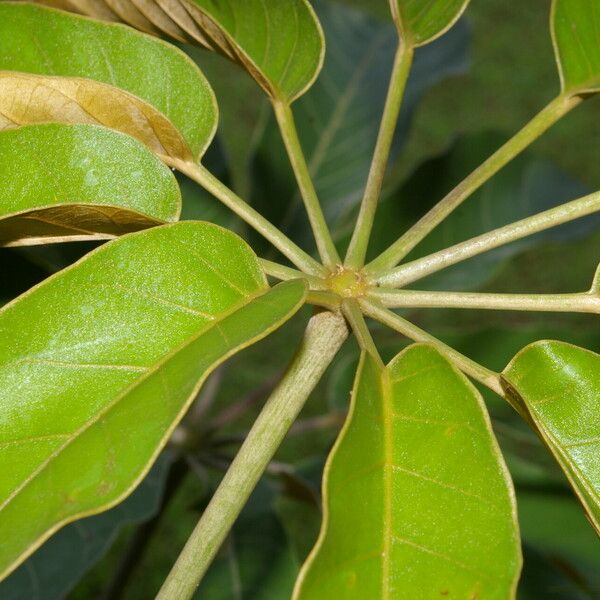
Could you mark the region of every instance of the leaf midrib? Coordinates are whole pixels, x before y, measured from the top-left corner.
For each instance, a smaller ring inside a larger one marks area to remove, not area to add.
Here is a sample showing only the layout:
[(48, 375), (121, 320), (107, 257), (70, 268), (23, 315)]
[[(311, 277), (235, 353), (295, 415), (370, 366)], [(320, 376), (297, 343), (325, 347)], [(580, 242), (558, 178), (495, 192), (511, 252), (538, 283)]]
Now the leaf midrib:
[(382, 415), (384, 434), (384, 486), (384, 534), (382, 560), (382, 599), (387, 600), (391, 598), (390, 584), (391, 568), (391, 553), (393, 541), (392, 521), (393, 517), (392, 497), (393, 459), (393, 436), (392, 394), (390, 374), (386, 366), (380, 374), (382, 394)]
[(585, 490), (596, 503), (600, 505), (600, 495), (589, 482), (588, 477), (575, 462), (567, 447), (545, 424), (544, 415), (537, 410), (535, 406), (531, 406), (531, 410), (535, 415), (536, 426), (538, 427), (544, 438), (546, 438), (546, 442), (558, 456), (559, 462), (564, 462), (563, 471), (564, 469), (568, 478), (571, 479), (571, 475), (568, 471), (573, 471), (577, 476), (578, 481), (573, 481), (573, 488), (577, 491), (579, 482)]
[(114, 408), (128, 395), (146, 380), (157, 373), (169, 360), (185, 350), (211, 329), (218, 328), (219, 323), (236, 312), (244, 308), (256, 299), (266, 294), (271, 289), (267, 287), (247, 297), (243, 301), (216, 317), (214, 321), (210, 321), (196, 333), (175, 349), (169, 352), (131, 384), (122, 391), (118, 396), (99, 411), (80, 428), (71, 434), (66, 442), (49, 455), (47, 459), (33, 472), (25, 479), (19, 487), (14, 490), (0, 506), (0, 513), (43, 471), (72, 443), (79, 438)]

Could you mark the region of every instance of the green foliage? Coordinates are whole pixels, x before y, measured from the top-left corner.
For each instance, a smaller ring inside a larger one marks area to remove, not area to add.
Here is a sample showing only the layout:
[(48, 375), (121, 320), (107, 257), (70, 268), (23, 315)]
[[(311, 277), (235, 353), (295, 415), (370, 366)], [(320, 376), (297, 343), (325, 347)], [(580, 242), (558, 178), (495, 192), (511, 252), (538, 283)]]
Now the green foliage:
[[(288, 490), (277, 488), (281, 487), (276, 480), (261, 482), (248, 502), (215, 564), (202, 583), (196, 596), (208, 600), (229, 600), (236, 597), (258, 600), (274, 600), (290, 597), (300, 563), (294, 547), (293, 521), (303, 514), (318, 520), (320, 516), (317, 506), (295, 496)], [(310, 522), (305, 520), (299, 526), (310, 531)], [(287, 514), (280, 509), (284, 505), (290, 510)], [(232, 570), (237, 573), (237, 577), (231, 577)]]
[[(29, 126), (0, 132), (0, 171), (5, 174), (4, 184), (0, 189), (0, 243), (17, 245), (75, 239), (110, 237), (178, 219), (181, 208), (180, 192), (173, 174), (142, 145), (130, 137), (97, 126), (47, 124)], [(137, 164), (133, 173), (130, 162)]]
[[(523, 487), (517, 498), (524, 543), (525, 569), (520, 588), (524, 597), (534, 599), (544, 592), (550, 597), (561, 589), (565, 598), (588, 598), (593, 595), (600, 584), (600, 573), (598, 569), (598, 537), (586, 519), (579, 503), (561, 486)], [(561, 586), (557, 588), (557, 579)]]
[(156, 0), (156, 3), (131, 0), (109, 0), (110, 9), (89, 3), (83, 5), (73, 2), (58, 0), (45, 0), (51, 5), (76, 12), (82, 11), (96, 18), (111, 21), (121, 21), (143, 31), (156, 35), (166, 34), (178, 40), (195, 44), (220, 53), (246, 70), (273, 100), (291, 103), (308, 89), (319, 73), (324, 55), (324, 42), (320, 25), (308, 0), (287, 0), (284, 4), (278, 0), (247, 0), (243, 2), (224, 3), (213, 0)]
[[(303, 148), (309, 157), (309, 168), (335, 239), (343, 245), (363, 191), (369, 168), (387, 88), (397, 35), (391, 24), (373, 19), (368, 15), (333, 2), (318, 0), (313, 3), (323, 27), (328, 44), (322, 73), (309, 91), (293, 105)], [(309, 243), (311, 236), (276, 124), (271, 118), (261, 135), (253, 166), (257, 174), (254, 184), (253, 204), (284, 230)], [(438, 41), (422, 49), (416, 54), (391, 152), (392, 161), (403, 148), (414, 112), (424, 94), (442, 81), (465, 72), (468, 61), (468, 32), (465, 23), (460, 24)], [(270, 202), (272, 192), (282, 199), (279, 203)]]
[(320, 26), (307, 0), (293, 0), (283, 3), (278, 0), (250, 0), (225, 4), (209, 0), (188, 0), (187, 8), (206, 38), (207, 46), (220, 52), (239, 63), (248, 71), (273, 99), (290, 102), (304, 93), (316, 78), (321, 67), (324, 53), (324, 44)]
[(470, 0), (436, 0), (425, 5), (419, 0), (390, 0), (390, 7), (397, 26), (402, 36), (409, 43), (418, 46), (429, 43), (447, 31), (460, 16), (467, 6)]
[[(170, 501), (193, 472), (202, 481), (201, 492), (188, 502), (186, 519), (169, 518), (178, 540), (160, 537), (163, 562), (131, 595), (146, 599), (172, 561), (171, 548), (184, 546), (157, 599), (191, 598), (204, 575), (198, 597), (221, 599), (453, 597), (515, 598), (522, 558), (515, 495), (520, 503), (526, 565), (519, 594), (528, 599), (536, 588), (551, 597), (557, 585), (576, 598), (599, 585), (592, 537), (563, 477), (567, 477), (597, 531), (600, 512), (598, 447), (599, 356), (579, 346), (538, 340), (549, 337), (589, 346), (598, 343), (600, 269), (588, 292), (598, 220), (570, 222), (600, 210), (600, 197), (523, 150), (598, 88), (599, 13), (595, 0), (554, 0), (551, 26), (563, 91), (497, 151), (500, 140), (488, 135), (468, 138), (404, 179), (398, 167), (385, 171), (403, 145), (420, 96), (443, 78), (465, 72), (468, 27), (459, 19), (469, 0), (390, 0), (386, 23), (326, 0), (270, 0), (41, 0), (36, 4), (0, 2), (0, 247), (0, 266), (9, 283), (0, 290), (0, 576), (15, 572), (0, 589), (0, 597), (32, 584), (22, 573), (33, 573), (53, 597), (65, 592), (104, 550), (144, 485), (121, 508), (169, 443), (181, 478), (169, 478), (163, 503), (150, 529), (161, 526)], [(228, 113), (219, 142), (200, 165), (217, 126), (217, 103), (207, 79), (186, 53), (157, 38), (164, 36), (222, 55), (190, 53), (214, 75), (223, 57), (249, 73), (267, 99), (251, 94), (235, 73), (224, 69), (218, 87)], [(457, 316), (451, 307), (539, 311), (542, 316)], [(316, 490), (323, 460), (345, 416), (345, 423), (324, 469), (321, 535)], [(103, 245), (31, 247), (47, 243), (120, 237)], [(91, 544), (78, 544), (74, 522), (89, 515)], [(136, 523), (154, 514), (159, 493), (149, 507), (132, 509)], [(491, 415), (464, 373), (483, 385)], [(256, 233), (277, 249), (281, 263), (255, 239)], [(316, 239), (320, 263), (302, 248)], [(395, 290), (427, 276), (420, 290)], [(550, 310), (594, 313), (551, 318)], [(189, 540), (189, 516), (203, 512)], [(357, 344), (341, 348), (351, 327)], [(418, 343), (403, 350), (399, 333)], [(355, 384), (347, 417), (347, 393), (353, 377)], [(253, 351), (229, 357), (265, 338)], [(296, 316), (276, 337), (267, 336)], [(373, 261), (364, 261), (369, 238)], [(261, 251), (260, 259), (238, 233)]]
[(588, 94), (600, 91), (600, 11), (596, 0), (553, 0), (551, 22), (554, 46), (560, 73), (562, 89), (565, 93), (574, 94)]
[[(228, 356), (267, 334), (297, 310), (305, 294), (301, 282), (284, 283), (270, 291), (251, 250), (236, 236), (211, 224), (184, 223), (150, 230), (108, 244), (5, 307), (0, 315), (4, 343), (2, 350), (2, 403), (8, 418), (2, 437), (0, 522), (4, 535), (0, 556), (0, 568), (5, 574), (61, 524), (112, 506), (129, 493), (145, 473), (209, 373)], [(28, 321), (50, 314), (34, 332), (26, 326)], [(168, 328), (157, 328), (157, 323), (168, 323)], [(37, 501), (41, 494), (45, 499), (43, 506)]]
[(44, 600), (62, 600), (76, 585), (83, 575), (106, 553), (122, 529), (129, 525), (147, 521), (159, 511), (165, 485), (165, 480), (169, 469), (170, 457), (168, 453), (163, 453), (152, 469), (132, 494), (122, 503), (103, 513), (80, 520), (65, 527), (44, 544), (24, 563), (6, 579), (0, 583), (0, 596), (5, 600), (20, 600), (25, 597), (34, 599), (43, 590)]
[(349, 417), (331, 454), (324, 473), (324, 520), (320, 538), (299, 579), (295, 598), (304, 600), (337, 596), (350, 599), (429, 596), (505, 598), (511, 595), (518, 579), (521, 561), (514, 494), (479, 393), (441, 356), (428, 346), (412, 346), (396, 357), (384, 370), (371, 356), (363, 355), (356, 379)]
[(217, 113), (216, 102), (211, 89), (204, 76), (184, 53), (168, 44), (120, 25), (103, 23), (39, 6), (0, 1), (0, 69), (41, 75), (86, 78), (102, 82), (121, 89), (145, 101), (167, 117), (184, 139), (196, 160), (203, 154), (211, 140), (216, 127)]
[(600, 455), (598, 451), (600, 444), (600, 425), (597, 413), (597, 403), (600, 396), (600, 356), (590, 351), (559, 342), (544, 341), (533, 344), (522, 350), (505, 369), (504, 376), (509, 386), (509, 390), (526, 413), (566, 474), (585, 508), (589, 519), (600, 534)]
[[(457, 209), (408, 255), (407, 260), (416, 259), (518, 219), (527, 217), (589, 193), (589, 189), (550, 162), (531, 152), (525, 152), (499, 173), (493, 180), (472, 196), (470, 200)], [(374, 228), (371, 252), (373, 258), (395, 240), (398, 224), (408, 228), (428, 209), (460, 182), (461, 178), (477, 166), (481, 156), (487, 156), (506, 139), (497, 132), (490, 131), (474, 135), (465, 136), (454, 143), (448, 151), (425, 162), (381, 202)], [(599, 221), (595, 219), (575, 221), (485, 253), (435, 274), (418, 285), (432, 289), (479, 289), (490, 281), (510, 259), (522, 253), (525, 249), (552, 240), (572, 241), (587, 236), (596, 229)], [(573, 288), (568, 281), (566, 289), (577, 289), (577, 282)]]

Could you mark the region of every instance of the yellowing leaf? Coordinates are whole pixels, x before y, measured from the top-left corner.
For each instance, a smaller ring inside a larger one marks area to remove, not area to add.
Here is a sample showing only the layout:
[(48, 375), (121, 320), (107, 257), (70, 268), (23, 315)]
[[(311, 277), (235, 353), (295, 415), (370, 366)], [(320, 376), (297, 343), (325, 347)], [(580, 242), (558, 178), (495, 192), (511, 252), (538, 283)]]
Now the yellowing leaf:
[(323, 481), (324, 517), (320, 538), (305, 564), (296, 585), (294, 600), (353, 600), (402, 598), (513, 599), (521, 565), (521, 558), (514, 492), (479, 393), (446, 359), (430, 346), (415, 345), (402, 352), (385, 368), (369, 355), (362, 356), (355, 382), (349, 416), (327, 462)]
[(44, 124), (0, 131), (0, 246), (28, 245), (69, 240), (104, 239), (178, 219), (181, 207), (180, 191), (172, 172), (141, 144), (129, 136), (97, 126), (82, 125)]
[(108, 6), (103, 0), (43, 0), (38, 3), (57, 8), (76, 12), (83, 14), (87, 14), (94, 18), (114, 22), (118, 22), (120, 19)]
[[(322, 66), (324, 51), (324, 40), (319, 22), (308, 0), (234, 0), (230, 2), (221, 2), (213, 0), (105, 0), (122, 21), (140, 30), (156, 34), (158, 29), (177, 39), (187, 38), (200, 45), (222, 54), (245, 68), (270, 96), (288, 103), (302, 95), (311, 85), (316, 78)], [(80, 4), (78, 10), (100, 19), (92, 7), (86, 9)]]
[(155, 35), (159, 35), (163, 32), (171, 37), (184, 42), (189, 41), (185, 34), (162, 10), (155, 0), (37, 0), (36, 3), (68, 11), (86, 15), (96, 19), (112, 22), (125, 22), (142, 31)]
[(6, 71), (0, 73), (0, 131), (28, 124), (56, 122), (103, 125), (135, 137), (161, 158), (178, 158), (185, 161), (194, 160), (191, 151), (179, 132), (168, 119), (149, 104), (122, 90), (90, 79), (42, 76)]
[(183, 42), (189, 42), (194, 40), (186, 35), (185, 31), (178, 26), (174, 20), (167, 15), (156, 0), (131, 0), (132, 4), (157, 28), (172, 38), (176, 39)]
[(192, 41), (207, 48), (211, 48), (210, 42), (194, 20), (186, 8), (185, 4), (185, 0), (154, 0), (155, 3), (160, 6), (169, 17), (190, 37)]
[(137, 7), (135, 3), (131, 0), (102, 0), (118, 17), (126, 23), (130, 24), (135, 28), (150, 34), (156, 35), (160, 35), (160, 29), (155, 26)]
[[(83, 17), (36, 5), (0, 2), (0, 70), (43, 76), (31, 102), (29, 92), (36, 81), (22, 82), (23, 93), (6, 79), (0, 90), (0, 113), (11, 110), (7, 103), (14, 99), (24, 119), (27, 111), (47, 115), (56, 121), (67, 122), (69, 116), (82, 123), (82, 112), (92, 109), (88, 122), (95, 120), (111, 127), (119, 128), (158, 149), (162, 155), (174, 155), (183, 160), (199, 160), (213, 138), (217, 122), (217, 109), (214, 95), (208, 83), (191, 59), (172, 45), (119, 24), (99, 22)], [(64, 103), (65, 114), (60, 118), (60, 103)], [(61, 81), (57, 77), (74, 78), (68, 81)], [(109, 106), (114, 106), (114, 115), (110, 115)], [(12, 120), (9, 114), (3, 121)], [(92, 80), (87, 84), (81, 79)]]
[(269, 289), (253, 251), (236, 235), (209, 223), (187, 222), (155, 228), (110, 242), (7, 305), (0, 312), (0, 578), (5, 576), (59, 527), (80, 517), (106, 510), (126, 497), (145, 475), (210, 372), (228, 357), (276, 329), (300, 308), (306, 292), (303, 282), (297, 280)]

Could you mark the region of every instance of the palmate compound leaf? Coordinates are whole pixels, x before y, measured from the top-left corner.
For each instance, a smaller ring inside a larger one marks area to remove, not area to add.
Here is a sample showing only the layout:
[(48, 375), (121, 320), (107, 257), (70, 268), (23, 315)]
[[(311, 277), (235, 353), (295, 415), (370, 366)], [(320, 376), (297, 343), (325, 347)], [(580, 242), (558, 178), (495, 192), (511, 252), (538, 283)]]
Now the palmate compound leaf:
[(209, 373), (226, 358), (276, 329), (298, 309), (304, 300), (305, 286), (297, 280), (270, 289), (251, 249), (236, 235), (209, 223), (188, 222), (154, 228), (112, 241), (18, 298), (0, 311), (0, 571), (0, 577), (5, 576), (59, 527), (80, 517), (106, 510), (126, 497), (146, 473)]
[(596, 0), (553, 0), (551, 15), (551, 32), (561, 80), (562, 91), (574, 95), (600, 93), (600, 3)]
[[(304, 93), (315, 80), (321, 68), (324, 55), (324, 41), (320, 25), (308, 0), (235, 0), (228, 2), (213, 0), (102, 0), (117, 17), (134, 27), (152, 33), (160, 30), (178, 39), (189, 39), (201, 46), (220, 53), (242, 66), (272, 98), (290, 103)], [(94, 6), (86, 6), (79, 0), (44, 0), (56, 6), (79, 11), (97, 18), (110, 19), (110, 15), (100, 16)]]
[(446, 359), (430, 346), (414, 345), (402, 352), (385, 369), (369, 355), (363, 355), (356, 378), (350, 414), (327, 462), (324, 479), (324, 520), (320, 536), (296, 584), (294, 600), (390, 598), (479, 598), (503, 600), (514, 597), (521, 564), (520, 546), (514, 492), (479, 393)]
[(393, 18), (403, 38), (416, 47), (429, 43), (445, 33), (460, 17), (471, 0), (390, 0), (390, 6)]
[(42, 124), (0, 131), (0, 246), (17, 246), (64, 241), (104, 239), (177, 220), (181, 209), (180, 191), (173, 173), (145, 147), (133, 138), (102, 127), (87, 125)]
[(28, 4), (0, 2), (0, 129), (31, 123), (52, 121), (99, 124), (119, 130), (139, 139), (159, 155), (187, 161), (198, 161), (213, 138), (217, 122), (217, 107), (213, 92), (205, 78), (190, 58), (172, 45), (119, 24), (104, 23), (50, 8)]
[(503, 372), (504, 383), (508, 393), (515, 399), (531, 419), (533, 425), (564, 471), (586, 511), (588, 518), (600, 535), (600, 354), (559, 341), (541, 341), (529, 345), (519, 352)]

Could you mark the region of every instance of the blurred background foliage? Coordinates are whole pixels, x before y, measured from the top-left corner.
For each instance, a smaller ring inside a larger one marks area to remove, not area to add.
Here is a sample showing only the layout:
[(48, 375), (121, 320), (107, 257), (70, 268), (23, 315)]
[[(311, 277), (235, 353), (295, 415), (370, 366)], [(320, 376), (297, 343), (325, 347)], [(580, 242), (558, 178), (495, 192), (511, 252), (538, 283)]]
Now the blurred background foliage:
[[(280, 331), (231, 360), (212, 376), (170, 447), (138, 490), (118, 508), (65, 527), (0, 586), (1, 600), (115, 599), (146, 600), (155, 594), (253, 420), (292, 355), (291, 338), (299, 338), (310, 312), (307, 308)], [(480, 0), (473, 2), (464, 19), (440, 41), (418, 51), (394, 148), (371, 251), (383, 249), (550, 100), (559, 87), (548, 28), (549, 0), (516, 3), (503, 0)], [(325, 457), (343, 420), (359, 351), (351, 341), (344, 348), (303, 411), (197, 593), (201, 600), (281, 600), (289, 597), (295, 576), (317, 535), (320, 518), (319, 481)], [(294, 105), (303, 143), (337, 241), (344, 246), (365, 181), (392, 60), (394, 40), (385, 0), (314, 0), (327, 35), (328, 53), (324, 71), (313, 89)], [(525, 562), (519, 599), (588, 599), (600, 597), (600, 546), (564, 479), (540, 443), (504, 402), (482, 389), (517, 489)], [(573, 112), (465, 204), (412, 253), (416, 257), (600, 188), (596, 143), (600, 143), (600, 97)], [(299, 241), (312, 244), (279, 136), (260, 90), (246, 75), (220, 57), (197, 49), (186, 48), (212, 81), (222, 110), (219, 135), (205, 162), (209, 168)], [(588, 218), (455, 266), (420, 284), (432, 288), (514, 292), (568, 292), (588, 289), (600, 255), (599, 219)], [(595, 316), (471, 311), (419, 310), (407, 312), (407, 317), (490, 368), (500, 370), (521, 347), (535, 340), (552, 337), (600, 351), (600, 324)], [(91, 249), (90, 243), (0, 251), (1, 295), (5, 302)], [(212, 220), (244, 234), (265, 257), (269, 249), (206, 193), (182, 178), (184, 218)], [(393, 357), (407, 341), (376, 326), (373, 331), (385, 359)]]

